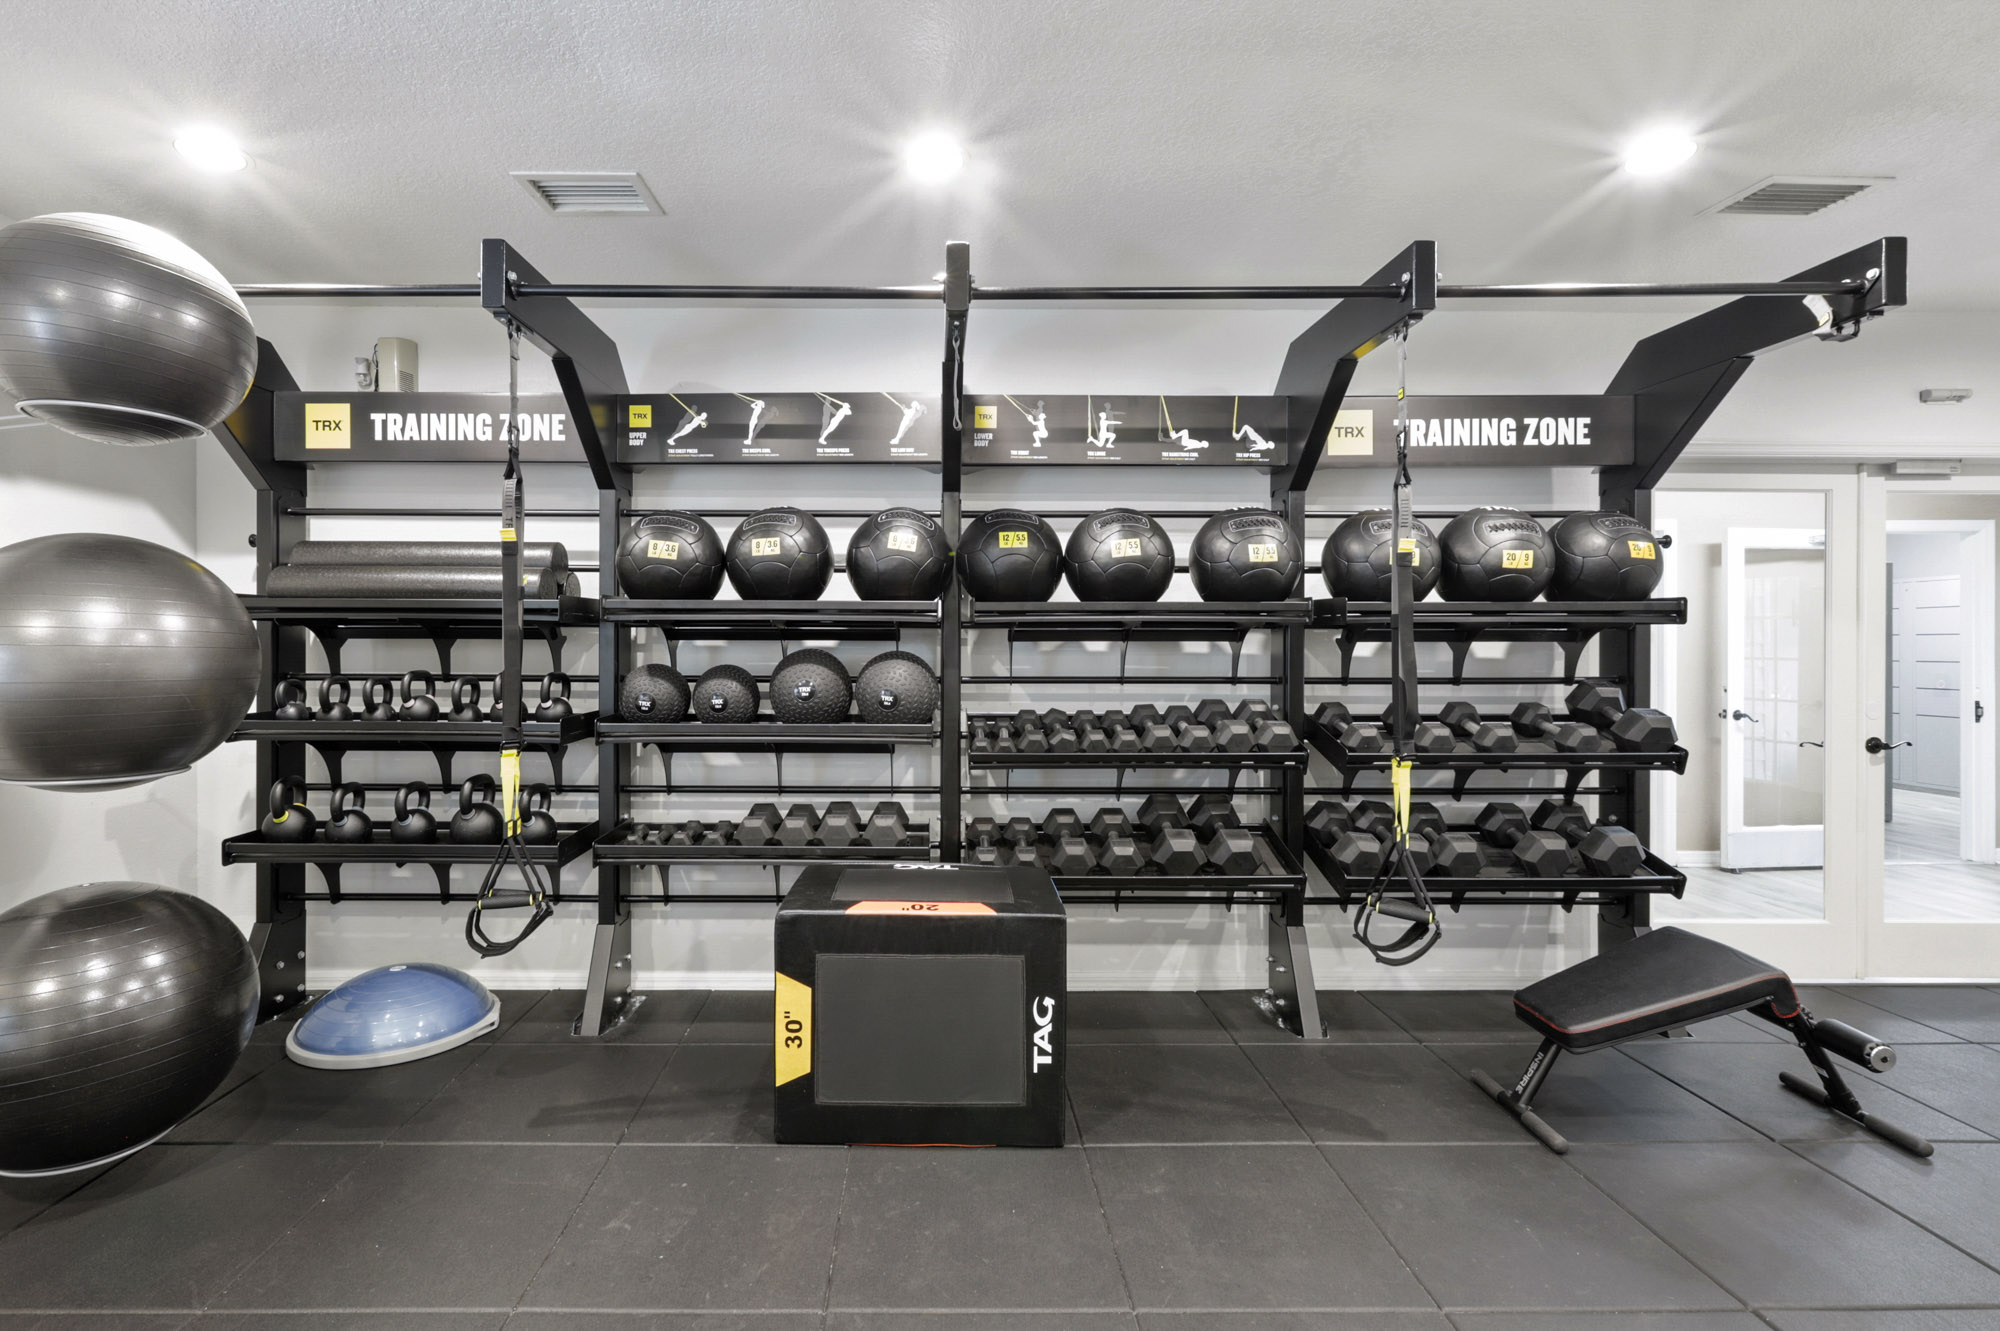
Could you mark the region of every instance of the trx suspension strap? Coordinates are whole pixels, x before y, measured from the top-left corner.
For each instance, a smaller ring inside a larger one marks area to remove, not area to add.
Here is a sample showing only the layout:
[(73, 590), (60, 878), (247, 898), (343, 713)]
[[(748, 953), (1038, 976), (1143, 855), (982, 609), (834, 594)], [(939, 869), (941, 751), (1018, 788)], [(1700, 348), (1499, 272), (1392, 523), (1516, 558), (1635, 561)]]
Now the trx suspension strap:
[[(466, 942), (484, 958), (509, 953), (553, 915), (547, 874), (531, 862), (521, 834), (519, 799), (523, 704), (522, 683), (524, 624), (521, 541), (525, 518), (519, 443), (518, 377), (520, 334), (518, 325), (508, 319), (509, 371), (508, 408), (504, 433), (508, 450), (501, 491), (500, 530), (502, 589), (501, 625), (502, 667), (498, 687), (502, 721), (500, 760), (500, 805), (504, 838), (469, 912), (466, 924)], [(519, 933), (510, 939), (496, 940), (485, 929), (485, 911), (526, 908), (531, 913)], [(518, 869), (523, 887), (500, 887), (510, 863)]]
[[(1408, 454), (1407, 345), (1409, 326), (1407, 322), (1397, 331), (1398, 408), (1391, 578), (1391, 693), (1389, 717), (1393, 740), (1390, 773), (1394, 817), (1393, 842), (1355, 915), (1352, 934), (1382, 965), (1401, 966), (1418, 960), (1438, 942), (1442, 935), (1431, 898), (1409, 854), (1412, 754), (1419, 705), (1414, 626), (1414, 568), (1417, 556)], [(1387, 944), (1377, 943), (1369, 933), (1377, 914), (1408, 922), (1403, 932)], [(1408, 899), (1387, 894), (1407, 891)]]

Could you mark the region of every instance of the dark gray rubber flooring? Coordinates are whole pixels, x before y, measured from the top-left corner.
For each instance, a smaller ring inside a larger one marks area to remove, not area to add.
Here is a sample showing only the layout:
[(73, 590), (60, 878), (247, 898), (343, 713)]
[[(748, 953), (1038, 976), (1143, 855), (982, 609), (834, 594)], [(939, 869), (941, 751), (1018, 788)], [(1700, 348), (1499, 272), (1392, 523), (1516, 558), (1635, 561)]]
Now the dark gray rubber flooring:
[(1731, 1018), (1696, 1027), (1695, 1039), (1649, 1042), (1561, 1062), (1542, 1096), (1543, 1114), (1575, 1143), (1568, 1157), (1550, 1155), (1464, 1080), (1472, 1067), (1511, 1081), (1529, 1049), (1502, 993), (1326, 994), (1331, 1043), (1307, 1045), (1267, 1025), (1244, 993), (1076, 995), (1072, 1007), (1070, 1148), (1059, 1151), (807, 1148), (772, 1144), (767, 994), (651, 994), (630, 1024), (602, 1042), (572, 1038), (577, 993), (507, 993), (499, 1032), (432, 1061), (374, 1072), (318, 1073), (288, 1063), (267, 1026), (221, 1092), (160, 1145), (94, 1176), (0, 1184), (0, 1331), (106, 1331), (281, 1328), (302, 1331), (1256, 1331), (2000, 1331), (2000, 989), (1855, 986), (1805, 995), (1809, 1005), (1895, 1041), (1902, 1061), (1885, 1079), (1853, 1074), (1865, 1104), (1939, 1142), (1935, 1158), (1919, 1162), (1779, 1089), (1777, 1071), (1805, 1061), (1759, 1023)]

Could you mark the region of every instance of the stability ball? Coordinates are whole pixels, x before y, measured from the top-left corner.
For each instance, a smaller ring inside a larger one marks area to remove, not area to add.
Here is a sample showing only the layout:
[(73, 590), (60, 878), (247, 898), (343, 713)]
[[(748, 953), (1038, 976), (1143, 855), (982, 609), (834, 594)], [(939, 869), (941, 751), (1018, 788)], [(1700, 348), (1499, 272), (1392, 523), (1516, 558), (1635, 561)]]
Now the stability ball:
[(117, 788), (182, 770), (229, 736), (254, 699), (260, 657), (256, 629), (233, 591), (197, 563), (161, 546), (117, 534), (75, 533), (34, 538), (0, 549), (0, 780), (54, 788)]
[(221, 1084), (250, 1038), (260, 995), (257, 965), (243, 936), (221, 911), (197, 898), (143, 882), (105, 882), (62, 888), (0, 913), (0, 1175), (21, 1176), (61, 1173), (105, 1163), (142, 1148), (169, 1131)]
[(0, 381), (20, 411), (80, 437), (111, 444), (148, 445), (201, 437), (239, 405), (252, 385), (257, 363), (256, 337), (247, 309), (223, 276), (195, 251), (163, 231), (126, 219), (89, 212), (37, 216), (0, 228)]

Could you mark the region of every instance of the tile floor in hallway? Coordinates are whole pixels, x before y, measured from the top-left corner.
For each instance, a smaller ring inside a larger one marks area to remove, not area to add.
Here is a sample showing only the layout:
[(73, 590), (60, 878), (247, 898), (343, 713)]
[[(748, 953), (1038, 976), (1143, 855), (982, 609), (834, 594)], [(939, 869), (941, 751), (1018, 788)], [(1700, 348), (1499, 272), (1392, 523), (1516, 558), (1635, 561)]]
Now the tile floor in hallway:
[(1854, 1074), (1866, 1104), (1938, 1142), (1936, 1157), (1920, 1162), (1781, 1091), (1776, 1074), (1804, 1058), (1763, 1024), (1733, 1016), (1701, 1025), (1692, 1040), (1652, 1041), (1562, 1062), (1541, 1097), (1543, 1114), (1575, 1144), (1566, 1158), (1548, 1153), (1463, 1079), (1473, 1066), (1510, 1080), (1529, 1049), (1504, 993), (1329, 993), (1330, 1042), (1307, 1046), (1262, 1023), (1245, 993), (1073, 995), (1069, 1149), (1049, 1151), (786, 1147), (771, 1144), (767, 993), (654, 993), (627, 1026), (600, 1043), (569, 1037), (578, 995), (504, 993), (503, 1029), (462, 1050), (401, 1068), (355, 1073), (310, 1072), (283, 1059), (278, 1027), (263, 1028), (229, 1084), (165, 1142), (98, 1175), (37, 1183), (0, 1180), (0, 1331), (294, 1328), (298, 1331), (860, 1331), (1112, 1331), (1532, 1331), (1997, 1331), (2000, 1323), (2000, 989), (1857, 986), (1806, 992), (1809, 1005), (1896, 1042), (1901, 1063), (1886, 1079)]

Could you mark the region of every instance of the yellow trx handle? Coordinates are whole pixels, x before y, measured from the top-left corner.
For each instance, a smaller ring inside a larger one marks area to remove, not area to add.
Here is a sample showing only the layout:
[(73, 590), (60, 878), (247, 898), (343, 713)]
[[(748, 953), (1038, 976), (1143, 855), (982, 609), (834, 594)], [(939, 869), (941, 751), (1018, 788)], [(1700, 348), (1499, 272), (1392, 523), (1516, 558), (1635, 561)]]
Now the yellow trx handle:
[(1408, 835), (1410, 807), (1411, 803), (1413, 763), (1406, 759), (1392, 756), (1389, 769), (1392, 796), (1395, 837), (1398, 843), (1406, 842)]
[(500, 756), (501, 807), (504, 812), (506, 836), (512, 837), (519, 834), (521, 826), (519, 811), (519, 793), (521, 769), (520, 754), (517, 749), (503, 749)]

